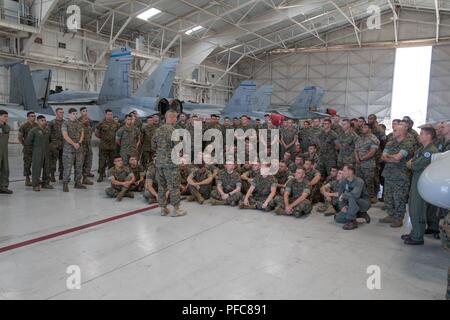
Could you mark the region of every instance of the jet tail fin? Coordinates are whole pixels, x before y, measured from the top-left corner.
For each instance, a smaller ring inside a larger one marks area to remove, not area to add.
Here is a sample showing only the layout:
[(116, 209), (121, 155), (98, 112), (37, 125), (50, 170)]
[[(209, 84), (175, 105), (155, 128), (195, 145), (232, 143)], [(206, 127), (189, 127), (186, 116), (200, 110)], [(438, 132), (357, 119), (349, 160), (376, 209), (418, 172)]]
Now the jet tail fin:
[(322, 88), (313, 86), (308, 86), (303, 89), (301, 93), (297, 96), (293, 103), (289, 108), (289, 112), (296, 118), (306, 118), (310, 117), (312, 111), (316, 111), (322, 113), (326, 113), (326, 110), (322, 110), (321, 105), (322, 98), (324, 93)]
[(259, 88), (256, 92), (253, 98), (252, 109), (254, 111), (262, 112), (266, 112), (269, 108), (273, 89), (272, 85), (264, 85)]
[(98, 98), (98, 103), (101, 104), (111, 100), (117, 100), (131, 97), (130, 73), (130, 69), (132, 58), (131, 49), (126, 47), (122, 47), (120, 48), (116, 48), (112, 50), (107, 69)]
[(136, 92), (136, 96), (141, 97), (154, 97), (169, 98), (170, 94), (171, 94), (172, 84), (175, 78), (176, 71), (176, 67), (179, 62), (179, 58), (170, 58), (163, 60), (160, 64), (149, 76), (141, 85)]
[(31, 75), (33, 82), (35, 90), (39, 105), (44, 108), (48, 107), (48, 100), (51, 81), (52, 73), (51, 69), (39, 69), (31, 71)]
[(36, 111), (40, 110), (33, 81), (30, 70), (29, 66), (22, 63), (18, 63), (10, 65), (10, 82), (9, 99), (10, 103), (14, 103), (18, 104), (23, 105), (25, 110), (31, 110)]
[(233, 95), (226, 105), (224, 109), (223, 108), (223, 113), (240, 113), (244, 114), (245, 113), (250, 112), (253, 104), (253, 100), (255, 93), (256, 89), (256, 85), (255, 81), (247, 80), (241, 82), (239, 86), (235, 91)]

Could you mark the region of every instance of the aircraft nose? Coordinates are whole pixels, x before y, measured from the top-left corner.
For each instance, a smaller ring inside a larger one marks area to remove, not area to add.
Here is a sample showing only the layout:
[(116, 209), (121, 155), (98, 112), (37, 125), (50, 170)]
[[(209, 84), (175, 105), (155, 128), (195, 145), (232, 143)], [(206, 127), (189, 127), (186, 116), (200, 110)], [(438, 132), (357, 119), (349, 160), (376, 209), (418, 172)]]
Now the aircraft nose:
[(450, 151), (440, 154), (436, 154), (431, 163), (424, 171), (421, 175), (418, 182), (418, 190), (423, 199), (429, 203), (442, 208), (450, 209)]

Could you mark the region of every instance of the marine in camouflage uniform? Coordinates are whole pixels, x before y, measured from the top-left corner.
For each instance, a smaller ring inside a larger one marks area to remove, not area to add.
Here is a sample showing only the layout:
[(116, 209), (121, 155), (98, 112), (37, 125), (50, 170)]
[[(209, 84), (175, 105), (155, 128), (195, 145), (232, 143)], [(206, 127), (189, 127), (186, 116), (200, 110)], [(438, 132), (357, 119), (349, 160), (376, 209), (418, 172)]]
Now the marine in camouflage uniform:
[(350, 164), (355, 165), (354, 151), (355, 145), (359, 137), (350, 127), (350, 123), (344, 119), (343, 124), (345, 127), (338, 139), (339, 147), (340, 145), (337, 161), (337, 167), (342, 168), (346, 164)]
[[(248, 199), (249, 205), (245, 205), (245, 198), (240, 203), (239, 207), (242, 209), (256, 209), (260, 210), (269, 211), (273, 209), (275, 205), (274, 200), (276, 193), (276, 189), (278, 184), (274, 176), (270, 175), (264, 176), (262, 174), (258, 174), (254, 178), (248, 191), (246, 197), (253, 188), (253, 190)], [(263, 208), (264, 203), (269, 200), (267, 207)], [(271, 197), (272, 195), (272, 199), (268, 199)]]
[(157, 182), (158, 184), (158, 202), (162, 210), (161, 214), (165, 214), (169, 213), (167, 208), (166, 193), (169, 192), (170, 202), (175, 207), (176, 212), (180, 212), (179, 206), (180, 204), (180, 185), (181, 179), (180, 174), (179, 165), (172, 162), (171, 155), (172, 150), (175, 145), (175, 142), (171, 140), (172, 133), (175, 129), (173, 124), (170, 123), (171, 120), (174, 124), (176, 120), (176, 114), (170, 113), (169, 116), (166, 112), (166, 123), (169, 119), (169, 123), (160, 126), (155, 133), (152, 142), (152, 149), (156, 150), (156, 156), (155, 161)]
[(153, 163), (150, 163), (147, 169), (146, 174), (145, 186), (145, 190), (143, 194), (144, 198), (148, 201), (149, 204), (158, 202), (158, 191), (157, 193), (158, 188), (156, 178), (156, 169)]
[[(241, 182), (239, 173), (234, 169), (234, 165), (225, 165), (231, 167), (223, 169), (218, 173), (216, 180), (217, 186), (212, 190), (211, 194), (211, 198), (213, 199), (211, 203), (216, 205), (218, 204), (236, 206), (238, 205), (243, 196), (240, 191), (241, 187)], [(219, 191), (223, 192), (224, 196), (221, 195), (223, 194)], [(223, 198), (226, 197), (226, 199)]]
[[(298, 169), (295, 174), (294, 178), (289, 180), (286, 184), (285, 192), (284, 192), (283, 196), (277, 196), (274, 201), (276, 206), (275, 212), (278, 214), (286, 214), (286, 205), (285, 201), (287, 199), (288, 205), (292, 206), (296, 201), (302, 199), (301, 202), (294, 206), (291, 213), (297, 218), (307, 214), (311, 213), (312, 209), (312, 204), (308, 198), (310, 194), (310, 188), (308, 182), (305, 178), (303, 169)], [(299, 176), (299, 172), (302, 172), (301, 176)]]
[(85, 187), (81, 184), (83, 168), (83, 151), (82, 144), (84, 136), (84, 130), (82, 125), (77, 119), (73, 120), (69, 119), (63, 123), (61, 129), (63, 133), (67, 133), (68, 137), (76, 144), (77, 142), (79, 145), (79, 149), (76, 149), (75, 147), (65, 140), (63, 147), (63, 165), (64, 169), (63, 176), (63, 187), (65, 192), (69, 191), (67, 185), (70, 181), (72, 167), (74, 164), (74, 174), (75, 188), (85, 189)]
[(120, 155), (123, 159), (125, 165), (128, 165), (130, 156), (137, 154), (138, 143), (140, 136), (139, 129), (135, 126), (129, 124), (129, 119), (128, 121), (126, 117), (126, 121), (125, 125), (120, 128), (119, 129), (116, 134), (116, 142), (120, 147)]
[[(284, 162), (280, 162), (279, 164), (279, 168), (275, 176), (276, 179), (278, 184), (277, 189), (281, 195), (284, 194), (286, 184), (288, 181), (292, 176), (290, 171), (286, 164)], [(293, 171), (295, 174), (296, 169)]]
[[(35, 191), (39, 191), (40, 189), (39, 185), (42, 180), (42, 187), (49, 189), (54, 189), (50, 185), (50, 153), (49, 149), (50, 139), (50, 130), (46, 127), (44, 122), (44, 127), (38, 126), (34, 126), (29, 132), (26, 139), (25, 143), (32, 151), (32, 186)], [(42, 179), (40, 181), (41, 171), (42, 173)]]
[(63, 151), (64, 141), (62, 133), (62, 125), (65, 120), (56, 118), (49, 122), (48, 126), (50, 130), (50, 137), (51, 141), (50, 146), (50, 152), (51, 156), (50, 165), (51, 181), (53, 182), (57, 181), (55, 179), (56, 165), (58, 161), (58, 170), (60, 175), (60, 179), (62, 181), (64, 168), (63, 163)]
[(190, 195), (187, 179), (192, 169), (191, 165), (185, 163), (180, 165), (179, 167), (181, 180), (180, 185), (180, 191), (181, 195)]
[(250, 188), (251, 182), (260, 172), (260, 168), (259, 165), (253, 165), (250, 170), (245, 171), (241, 176), (242, 183), (242, 187), (241, 189), (243, 194), (246, 194), (249, 188)]
[(133, 160), (129, 162), (129, 168), (133, 174), (135, 178), (134, 184), (130, 187), (130, 191), (135, 191), (140, 192), (143, 190), (145, 182), (145, 171), (143, 166), (137, 163), (137, 159), (135, 155), (129, 160)]
[[(26, 178), (25, 186), (31, 186), (30, 177), (31, 173), (32, 157), (32, 146), (25, 144), (29, 131), (38, 125), (35, 121), (36, 114), (32, 113), (34, 114), (29, 114), (27, 122), (20, 126), (19, 131), (18, 139), (20, 143), (21, 143), (23, 147), (22, 151), (23, 155), (23, 174)], [(33, 116), (32, 120), (29, 119)]]
[(372, 203), (376, 203), (377, 199), (374, 186), (375, 172), (375, 168), (376, 164), (375, 157), (376, 151), (378, 150), (380, 142), (370, 131), (370, 128), (367, 124), (363, 125), (362, 133), (355, 145), (356, 174), (359, 177), (366, 183), (367, 190), (369, 193)]
[[(285, 152), (289, 152), (292, 154), (296, 153), (295, 152), (295, 142), (297, 141), (298, 137), (298, 132), (296, 128), (292, 125), (292, 120), (288, 120), (287, 125), (283, 128), (280, 131), (280, 158), (284, 157)], [(282, 141), (287, 145), (290, 147), (285, 148), (281, 141)]]
[[(388, 214), (388, 217), (381, 219), (380, 222), (385, 223), (391, 223), (392, 227), (402, 227), (407, 204), (410, 184), (410, 178), (409, 171), (406, 164), (413, 154), (413, 145), (405, 137), (395, 138), (388, 142), (386, 145), (382, 155), (382, 160), (386, 160), (382, 174), (384, 181), (384, 196), (385, 210)], [(394, 159), (395, 155), (401, 156), (401, 160)]]
[(134, 198), (133, 194), (130, 190), (130, 188), (126, 188), (125, 186), (121, 186), (113, 183), (113, 179), (119, 182), (124, 182), (128, 181), (131, 182), (130, 187), (134, 179), (134, 175), (128, 167), (124, 166), (119, 167), (115, 166), (110, 168), (108, 172), (108, 176), (111, 181), (111, 186), (105, 190), (106, 195), (111, 198), (115, 198), (120, 202), (124, 196), (129, 196), (127, 197)]
[(319, 141), (319, 156), (318, 169), (321, 173), (323, 177), (325, 177), (330, 174), (331, 168), (336, 166), (337, 159), (336, 148), (338, 144), (338, 137), (336, 133), (331, 128), (331, 122), (329, 119), (325, 119), (323, 125), (324, 123), (324, 130), (322, 130), (318, 137)]
[[(320, 181), (321, 175), (319, 171), (313, 167), (313, 163), (310, 168), (309, 166), (308, 168), (308, 162), (306, 162), (304, 167), (306, 180), (310, 183), (310, 200), (311, 198), (312, 203), (316, 203), (320, 201), (321, 196), (320, 193)], [(318, 182), (313, 185), (311, 185), (316, 179), (319, 179), (319, 182)]]
[(324, 203), (317, 207), (317, 211), (325, 214), (325, 216), (329, 216), (335, 214), (335, 212), (339, 211), (339, 195), (327, 197), (324, 192), (338, 194), (339, 190), (339, 186), (341, 179), (333, 178), (335, 179), (328, 179), (331, 177), (327, 177), (327, 179), (321, 188), (321, 192), (324, 198)]
[(105, 119), (97, 125), (96, 130), (96, 136), (100, 139), (99, 146), (99, 166), (98, 164), (99, 176), (97, 182), (102, 182), (105, 175), (106, 170), (114, 166), (113, 162), (117, 152), (116, 141), (115, 141), (117, 129), (121, 126), (112, 119)]
[(155, 124), (151, 123), (142, 128), (142, 149), (141, 164), (143, 167), (147, 167), (148, 165), (152, 160), (154, 155), (154, 151), (151, 146), (152, 139), (157, 127)]
[(92, 137), (93, 131), (88, 117), (83, 117), (81, 120), (82, 126), (83, 124), (84, 136), (82, 146), (84, 158), (83, 159), (83, 178), (82, 183), (88, 185), (93, 185), (93, 181), (92, 183), (89, 179), (91, 175), (92, 166), (93, 158), (92, 141)]
[[(192, 195), (188, 197), (188, 201), (193, 201), (197, 200), (201, 204), (203, 204), (205, 200), (209, 199), (210, 197), (212, 187), (211, 183), (213, 178), (213, 174), (203, 163), (200, 167), (194, 168), (190, 173), (187, 180), (188, 182), (188, 189), (191, 194)], [(193, 184), (195, 183), (200, 183), (200, 185)]]

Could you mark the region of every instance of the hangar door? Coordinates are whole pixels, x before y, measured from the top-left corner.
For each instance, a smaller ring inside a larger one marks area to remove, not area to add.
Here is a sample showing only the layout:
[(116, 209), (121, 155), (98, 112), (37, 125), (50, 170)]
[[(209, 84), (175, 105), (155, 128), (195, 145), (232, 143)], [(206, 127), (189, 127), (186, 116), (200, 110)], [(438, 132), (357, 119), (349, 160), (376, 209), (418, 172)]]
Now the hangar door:
[(450, 46), (433, 46), (431, 66), (428, 105), (427, 118), (430, 121), (434, 121), (444, 119), (450, 119)]
[(390, 116), (395, 58), (395, 49), (358, 49), (360, 50), (299, 53), (273, 58), (253, 76), (259, 85), (266, 84), (273, 84), (272, 104), (281, 104), (285, 105), (291, 103), (294, 99), (305, 86), (313, 85), (322, 87), (325, 92), (323, 103), (326, 107), (337, 109), (339, 114), (346, 115), (350, 117), (363, 116), (374, 113), (381, 119)]

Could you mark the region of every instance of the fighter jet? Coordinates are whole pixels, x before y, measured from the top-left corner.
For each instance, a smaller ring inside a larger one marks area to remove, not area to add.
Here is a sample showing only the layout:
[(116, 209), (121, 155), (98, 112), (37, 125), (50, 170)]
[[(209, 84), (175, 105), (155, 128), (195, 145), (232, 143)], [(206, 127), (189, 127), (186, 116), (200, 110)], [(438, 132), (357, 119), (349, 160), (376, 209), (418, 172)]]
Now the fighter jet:
[(328, 117), (331, 115), (327, 112), (328, 110), (321, 105), (321, 104), (324, 93), (322, 88), (313, 86), (306, 86), (295, 99), (291, 105), (287, 106), (281, 105), (273, 106), (271, 110), (286, 117), (299, 120), (302, 119), (309, 119), (315, 117)]
[(157, 68), (139, 88), (134, 96), (131, 95), (130, 71), (131, 59), (131, 49), (125, 47), (112, 50), (106, 73), (99, 93), (66, 91), (50, 95), (49, 103), (53, 109), (60, 107), (66, 111), (72, 107), (78, 108), (81, 104), (87, 106), (91, 120), (94, 121), (101, 121), (104, 117), (104, 110), (111, 109), (116, 116), (123, 117), (133, 111), (137, 111), (139, 117), (146, 117), (158, 112), (164, 114), (171, 106), (166, 98), (169, 94), (175, 75), (175, 69), (180, 59), (174, 58), (164, 59)]
[(45, 69), (41, 70), (41, 69), (30, 72), (29, 66), (24, 64), (22, 60), (0, 65), (10, 69), (10, 82), (9, 103), (1, 103), (0, 108), (8, 112), (11, 123), (14, 122), (21, 122), (26, 121), (27, 117), (26, 115), (29, 111), (33, 111), (38, 115), (45, 115), (48, 121), (54, 119), (54, 114), (51, 108), (47, 106), (48, 87), (51, 77), (51, 70)]
[(253, 119), (257, 118), (261, 118), (265, 115), (270, 104), (270, 100), (272, 92), (272, 86), (269, 85), (263, 86), (256, 90), (256, 82), (248, 80), (240, 83), (239, 87), (235, 91), (231, 98), (225, 106), (219, 105), (194, 103), (194, 102), (175, 100), (172, 104), (176, 103), (181, 106), (182, 110), (187, 113), (203, 116), (214, 114), (219, 114), (224, 117), (239, 117), (243, 115), (246, 115)]

